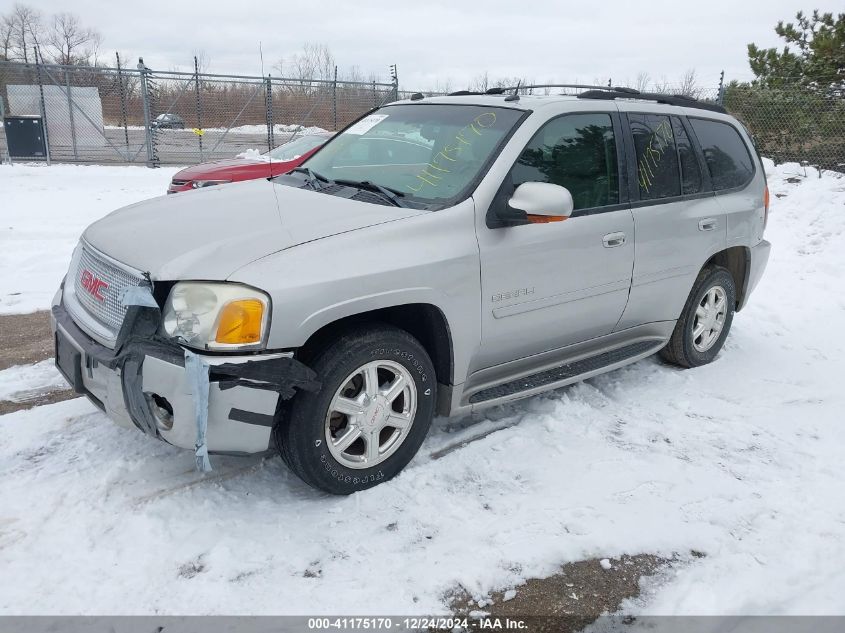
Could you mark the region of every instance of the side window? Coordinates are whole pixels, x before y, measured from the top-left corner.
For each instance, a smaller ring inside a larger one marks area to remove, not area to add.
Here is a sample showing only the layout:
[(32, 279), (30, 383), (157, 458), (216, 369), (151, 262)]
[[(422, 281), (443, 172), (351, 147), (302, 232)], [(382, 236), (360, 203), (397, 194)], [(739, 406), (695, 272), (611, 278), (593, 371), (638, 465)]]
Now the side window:
[(698, 159), (683, 125), (677, 117), (672, 117), (672, 124), (677, 148), (681, 174), (682, 194), (692, 194), (699, 193), (702, 189), (702, 179), (701, 170)]
[(651, 200), (681, 195), (681, 186), (679, 174), (678, 154), (676, 150), (674, 134), (669, 116), (649, 114), (630, 113), (628, 116), (633, 137), (637, 161), (637, 175), (641, 200)]
[(748, 183), (753, 174), (753, 166), (749, 151), (736, 129), (727, 123), (711, 120), (691, 118), (689, 120), (704, 154), (713, 185), (713, 190), (718, 191), (742, 186)]
[(537, 132), (520, 155), (511, 172), (514, 187), (526, 182), (546, 182), (566, 187), (572, 195), (575, 209), (591, 208), (619, 203), (617, 154), (612, 122), (609, 114), (565, 114), (548, 122)]

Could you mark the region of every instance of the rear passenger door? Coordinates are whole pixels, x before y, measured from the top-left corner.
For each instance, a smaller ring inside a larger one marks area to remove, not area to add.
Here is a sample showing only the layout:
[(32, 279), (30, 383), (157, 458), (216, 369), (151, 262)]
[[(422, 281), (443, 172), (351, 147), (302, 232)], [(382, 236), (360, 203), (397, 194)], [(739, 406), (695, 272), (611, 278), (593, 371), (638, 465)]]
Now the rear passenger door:
[(647, 323), (677, 319), (701, 267), (712, 254), (724, 248), (726, 239), (726, 219), (724, 211), (715, 198), (707, 169), (686, 118), (672, 114), (649, 112), (648, 106), (629, 104), (623, 118), (628, 144), (629, 179), (635, 228), (635, 260), (629, 301), (615, 331)]

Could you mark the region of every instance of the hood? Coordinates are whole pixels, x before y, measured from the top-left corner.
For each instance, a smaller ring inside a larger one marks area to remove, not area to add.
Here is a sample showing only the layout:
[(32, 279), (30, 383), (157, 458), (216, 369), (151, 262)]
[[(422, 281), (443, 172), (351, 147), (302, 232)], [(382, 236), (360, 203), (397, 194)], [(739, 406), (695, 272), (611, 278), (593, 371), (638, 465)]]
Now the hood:
[(268, 177), (275, 173), (282, 173), (281, 169), (285, 171), (293, 167), (287, 167), (287, 162), (275, 161), (271, 168), (270, 161), (241, 158), (234, 158), (204, 163), (184, 168), (172, 177), (176, 180), (221, 179), (245, 179), (238, 177), (245, 176), (251, 178)]
[(118, 210), (89, 226), (82, 235), (93, 247), (118, 261), (150, 274), (153, 279), (164, 280), (188, 279), (223, 280), (243, 266), (275, 252), (318, 239), (420, 214), (425, 211), (361, 202), (273, 183), (265, 179), (261, 179), (201, 189), (176, 195), (153, 198)]

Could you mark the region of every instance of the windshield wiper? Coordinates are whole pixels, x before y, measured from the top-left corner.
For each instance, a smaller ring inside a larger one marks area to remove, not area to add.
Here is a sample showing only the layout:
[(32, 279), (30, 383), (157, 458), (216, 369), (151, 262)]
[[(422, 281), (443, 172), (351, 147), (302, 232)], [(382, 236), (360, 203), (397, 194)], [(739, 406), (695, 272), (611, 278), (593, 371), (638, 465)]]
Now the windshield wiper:
[(306, 175), (308, 184), (315, 190), (319, 190), (323, 188), (323, 183), (328, 184), (333, 184), (333, 182), (324, 176), (317, 173), (306, 167), (298, 167), (291, 170), (289, 173), (301, 173)]
[(406, 195), (399, 190), (377, 184), (367, 180), (361, 181), (357, 181), (349, 179), (338, 179), (334, 181), (337, 184), (346, 185), (379, 193), (386, 198), (393, 204), (399, 207), (407, 208), (410, 206), (400, 199)]

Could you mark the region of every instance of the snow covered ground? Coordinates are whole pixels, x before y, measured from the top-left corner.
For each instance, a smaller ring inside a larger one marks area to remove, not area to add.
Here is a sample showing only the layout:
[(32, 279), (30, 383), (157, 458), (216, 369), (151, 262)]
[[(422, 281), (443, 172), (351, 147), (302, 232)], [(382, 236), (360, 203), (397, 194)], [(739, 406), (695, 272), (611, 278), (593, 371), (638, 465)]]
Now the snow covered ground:
[(69, 165), (35, 165), (18, 164), (0, 166), (0, 295), (0, 314), (21, 313), (47, 308), (68, 266), (72, 252), (82, 231), (88, 224), (114, 210), (143, 199), (165, 194), (170, 180), (179, 168), (148, 169), (144, 167)]
[[(372, 490), (345, 498), (327, 497), (301, 484), (276, 458), (214, 458), (215, 471), (206, 477), (193, 472), (193, 455), (113, 425), (91, 405), (80, 399), (0, 416), (0, 613), (442, 613), (444, 593), (460, 584), (480, 598), (495, 589), (518, 588), (523, 579), (548, 575), (564, 562), (639, 553), (678, 554), (687, 560), (624, 608), (629, 613), (762, 614), (845, 613), (845, 434), (843, 428), (845, 357), (845, 247), (845, 179), (786, 165), (769, 168), (773, 205), (766, 237), (774, 244), (770, 265), (749, 306), (735, 318), (731, 334), (716, 363), (684, 372), (650, 358), (622, 370), (466, 420), (437, 420), (418, 457), (401, 476)], [(47, 307), (81, 227), (109, 209), (164, 190), (169, 171), (130, 168), (0, 167), (4, 247), (0, 253), (0, 300), (6, 313)]]

